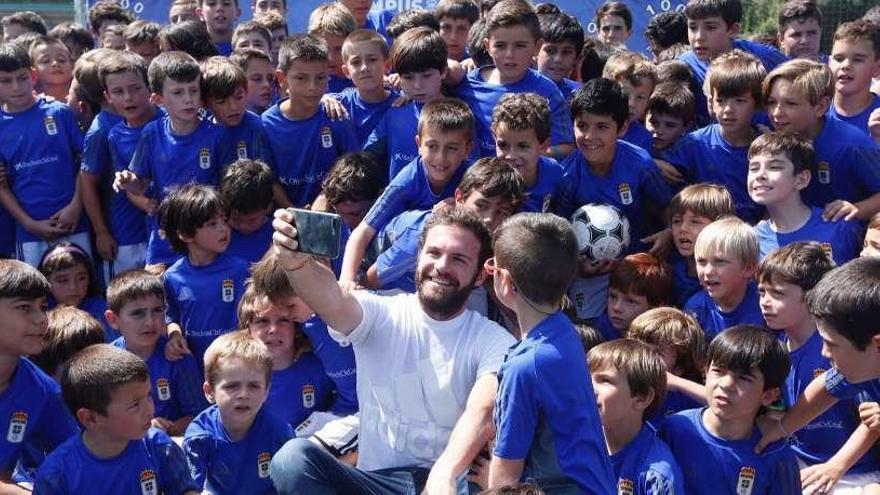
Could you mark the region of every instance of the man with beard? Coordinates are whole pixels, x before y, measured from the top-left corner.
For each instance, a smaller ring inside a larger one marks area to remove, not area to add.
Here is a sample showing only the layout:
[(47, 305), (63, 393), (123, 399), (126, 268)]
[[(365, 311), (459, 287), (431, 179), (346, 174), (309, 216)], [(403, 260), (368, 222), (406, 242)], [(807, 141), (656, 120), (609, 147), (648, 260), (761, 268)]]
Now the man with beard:
[(360, 408), (359, 457), (357, 469), (339, 462), (321, 448), (305, 439), (293, 439), (274, 456), (270, 470), (275, 486), (281, 494), (417, 494), (424, 488), (429, 493), (454, 493), (460, 477), (492, 435), (492, 411), (497, 385), (496, 373), (507, 350), (515, 341), (503, 328), (464, 307), (471, 291), (485, 280), (483, 265), (490, 254), (491, 238), (484, 224), (474, 213), (459, 207), (437, 212), (424, 228), (416, 271), (417, 293), (382, 296), (361, 291), (343, 292), (330, 270), (323, 264), (299, 252), (292, 214), (285, 210), (275, 211), (273, 246), (295, 292), (327, 323), (335, 340), (351, 342), (357, 359), (357, 385)]

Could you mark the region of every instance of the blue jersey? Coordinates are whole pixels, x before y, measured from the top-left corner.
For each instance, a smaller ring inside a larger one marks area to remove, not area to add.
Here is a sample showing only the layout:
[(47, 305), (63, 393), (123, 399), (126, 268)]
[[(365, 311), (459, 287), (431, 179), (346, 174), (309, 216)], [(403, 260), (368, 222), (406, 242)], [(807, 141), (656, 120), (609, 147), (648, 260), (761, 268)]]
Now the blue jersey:
[(587, 203), (605, 203), (616, 207), (628, 218), (631, 227), (630, 234), (631, 240), (629, 252), (639, 252), (645, 250), (643, 245), (638, 241), (645, 233), (642, 228), (642, 195), (648, 196), (659, 208), (665, 208), (672, 197), (672, 190), (662, 177), (659, 170), (647, 152), (627, 142), (618, 140), (612, 165), (608, 174), (600, 175), (593, 173), (588, 162), (580, 150), (573, 152), (562, 164), (564, 171), (563, 186), (554, 210), (558, 214), (568, 219), (577, 208)]
[[(843, 445), (859, 424), (858, 404), (850, 398), (837, 403), (795, 433), (792, 447), (796, 454), (807, 464), (815, 464), (827, 462)], [(797, 349), (791, 352), (791, 368), (784, 384), (781, 388), (782, 400), (787, 408), (792, 407), (815, 377), (832, 367), (830, 361), (821, 355), (822, 339), (818, 332), (814, 332), (807, 342)], [(876, 448), (871, 451), (864, 456), (846, 473), (862, 473), (880, 470)]]
[(95, 117), (85, 135), (81, 165), (81, 170), (90, 172), (99, 176), (109, 176), (112, 184), (112, 165), (109, 138), (109, 131), (118, 124), (124, 121), (122, 116), (102, 109)]
[(320, 107), (313, 116), (303, 120), (292, 120), (283, 114), (281, 110), (282, 101), (269, 108), (262, 116), (264, 130), (271, 152), (271, 166), (291, 202), (295, 205), (301, 207), (311, 203), (320, 194), (322, 181), (338, 157), (348, 152), (360, 149), (351, 120), (331, 121)]
[(231, 238), (225, 254), (237, 257), (252, 263), (259, 261), (271, 247), (272, 235), (274, 231), (271, 224), (271, 219), (267, 217), (265, 222), (259, 229), (252, 233), (245, 235), (232, 228)]
[(643, 425), (641, 431), (622, 450), (610, 456), (617, 483), (617, 493), (637, 495), (673, 495), (686, 493), (684, 489), (684, 479), (680, 468), (669, 448), (657, 435), (656, 431), (649, 425)]
[(156, 428), (150, 428), (143, 439), (131, 441), (122, 453), (111, 459), (96, 458), (85, 445), (81, 435), (77, 434), (62, 445), (48, 457), (39, 470), (33, 493), (52, 495), (68, 494), (99, 493), (107, 495), (160, 494), (174, 495), (197, 489), (187, 468), (186, 460), (180, 448), (167, 434)]
[(222, 423), (218, 406), (213, 405), (198, 415), (190, 424), (185, 433), (183, 445), (198, 490), (216, 494), (274, 494), (275, 490), (269, 475), (269, 466), (272, 456), (294, 435), (291, 426), (263, 407), (257, 414), (246, 436), (238, 441), (232, 441)]
[(677, 307), (683, 307), (686, 302), (695, 294), (701, 290), (701, 286), (697, 276), (688, 274), (688, 260), (680, 256), (676, 251), (670, 262), (673, 275), (673, 301)]
[(759, 243), (761, 260), (772, 251), (798, 241), (815, 241), (820, 243), (825, 251), (832, 257), (835, 263), (839, 266), (854, 258), (858, 257), (861, 250), (864, 231), (864, 227), (861, 222), (840, 220), (836, 221), (825, 221), (822, 217), (822, 209), (813, 207), (807, 223), (797, 230), (787, 233), (779, 233), (774, 231), (769, 220), (763, 220), (754, 227)]
[(214, 262), (206, 266), (194, 266), (190, 264), (188, 257), (183, 257), (166, 271), (164, 275), (165, 298), (167, 306), (166, 322), (179, 324), (183, 329), (189, 347), (201, 373), (204, 365), (203, 359), (205, 350), (215, 338), (238, 327), (237, 312), (238, 302), (244, 291), (245, 280), (249, 277), (249, 266), (247, 261), (224, 254), (218, 256)]
[(391, 9), (386, 9), (382, 10), (371, 10), (367, 15), (363, 28), (375, 31), (384, 37), (389, 47), (392, 45), (392, 40), (387, 31), (387, 27), (393, 18), (396, 12)]
[(622, 337), (619, 330), (615, 329), (606, 310), (604, 313), (592, 321), (593, 327), (599, 332), (603, 339), (603, 341), (610, 341), (618, 339)]
[(303, 352), (292, 365), (282, 370), (274, 370), (272, 374), (271, 385), (265, 407), (294, 428), (307, 419), (312, 412), (328, 410), (333, 390), (333, 386), (324, 369), (319, 359), (312, 352)]
[(855, 127), (870, 137), (870, 132), (868, 126), (868, 121), (872, 111), (880, 107), (880, 96), (872, 94), (873, 98), (870, 104), (862, 111), (857, 114), (850, 116), (841, 115), (837, 110), (834, 104), (831, 105), (826, 115), (826, 119), (833, 119), (847, 123)]
[(613, 474), (582, 344), (570, 321), (562, 312), (547, 317), (510, 349), (498, 372), (499, 385), (494, 412), (496, 431), (495, 456), (510, 460), (526, 459), (524, 477), (541, 484), (541, 478), (565, 478), (582, 493), (614, 494)]
[(625, 134), (621, 139), (642, 149), (649, 153), (653, 152), (653, 138), (651, 132), (646, 129), (646, 127), (637, 121), (631, 121)]
[(438, 192), (432, 191), (422, 160), (419, 158), (402, 169), (386, 188), (367, 213), (363, 221), (378, 232), (382, 230), (392, 218), (407, 210), (430, 209), (441, 200), (452, 197), (470, 163), (463, 162), (448, 183)]
[(550, 211), (550, 206), (555, 197), (559, 194), (563, 186), (564, 171), (561, 165), (554, 159), (542, 156), (538, 158), (537, 169), (537, 182), (531, 187), (526, 187), (524, 191), (526, 195), (520, 209), (525, 212), (537, 212), (542, 213)]
[(121, 334), (110, 326), (106, 319), (105, 312), (107, 308), (106, 300), (100, 296), (94, 296), (92, 297), (88, 297), (79, 305), (79, 309), (85, 311), (102, 324), (107, 342), (111, 342), (117, 338), (119, 338)]
[(6, 390), (0, 393), (0, 427), (5, 433), (0, 439), (0, 473), (11, 473), (22, 453), (26, 443), (28, 449), (49, 453), (79, 431), (78, 427), (62, 401), (60, 387), (55, 381), (27, 359), (21, 358)]
[(682, 469), (685, 479), (685, 493), (692, 495), (738, 495), (801, 494), (801, 489), (799, 469), (792, 450), (787, 443), (779, 442), (769, 445), (759, 454), (754, 454), (754, 449), (761, 435), (757, 427), (753, 428), (752, 435), (746, 440), (726, 440), (715, 436), (704, 427), (702, 415), (705, 408), (688, 410), (668, 417), (660, 432), (661, 438), (667, 443)]
[[(47, 220), (74, 199), (80, 156), (83, 150), (83, 138), (73, 113), (63, 104), (40, 98), (27, 110), (11, 114), (0, 110), (0, 164), (5, 165), (11, 191), (24, 211), (34, 220)], [(18, 225), (16, 236), (19, 243), (31, 242), (41, 240)], [(73, 233), (83, 232), (87, 229), (86, 215), (82, 216)]]
[(880, 151), (871, 139), (855, 127), (835, 119), (825, 119), (825, 124), (813, 143), (815, 151), (816, 168), (809, 185), (803, 192), (803, 200), (812, 206), (823, 207), (829, 202), (840, 199), (855, 203), (880, 192)]
[[(238, 126), (228, 127), (218, 124), (223, 129), (223, 146), (232, 147), (227, 153), (237, 160), (245, 159), (258, 160), (269, 163), (271, 159), (269, 147), (263, 130), (261, 116), (247, 110)], [(221, 164), (224, 168), (229, 164)]]
[(508, 84), (495, 84), (484, 81), (480, 74), (481, 67), (468, 73), (466, 77), (454, 90), (456, 96), (468, 104), (475, 116), (476, 128), (476, 144), (478, 148), (478, 155), (484, 157), (494, 157), (496, 153), (495, 142), (491, 128), (492, 113), (503, 95), (510, 93), (535, 93), (549, 100), (552, 122), (551, 142), (553, 146), (574, 142), (572, 121), (566, 101), (554, 82), (530, 68), (519, 82)]
[(388, 97), (383, 101), (376, 103), (370, 103), (363, 100), (360, 96), (356, 88), (351, 87), (344, 90), (332, 96), (336, 98), (348, 110), (349, 118), (354, 125), (357, 141), (360, 148), (365, 147), (369, 137), (387, 111), (391, 108), (391, 104), (400, 96), (400, 93), (394, 90), (388, 91)]
[(762, 216), (765, 209), (750, 198), (747, 188), (748, 162), (748, 146), (742, 147), (732, 146), (722, 137), (720, 124), (715, 123), (687, 134), (678, 139), (673, 146), (662, 153), (661, 158), (669, 162), (682, 172), (688, 183), (714, 183), (724, 186), (730, 193), (734, 201), (737, 216), (754, 225)]
[(0, 257), (10, 258), (15, 256), (16, 250), (16, 238), (15, 234), (16, 230), (16, 224), (14, 219), (3, 207), (0, 203)]
[[(155, 408), (154, 416), (174, 421), (187, 416), (193, 417), (203, 410), (207, 406), (202, 389), (202, 377), (199, 373), (195, 360), (191, 354), (174, 361), (168, 360), (163, 353), (168, 341), (167, 337), (161, 336), (157, 342), (154, 351), (146, 361), (150, 377), (152, 397)], [(127, 350), (125, 338), (121, 337), (111, 343), (116, 347)]]
[(418, 150), (415, 139), (418, 132), (418, 120), (423, 105), (413, 101), (403, 106), (388, 109), (374, 128), (364, 144), (364, 149), (380, 158), (380, 163), (389, 163), (389, 171), (388, 178), (393, 179), (402, 168), (419, 157)]
[(825, 374), (825, 387), (829, 394), (840, 400), (847, 399), (855, 399), (859, 402), (875, 402), (880, 401), (880, 379), (874, 379), (855, 384), (850, 383), (837, 369), (832, 367)]
[(227, 57), (232, 54), (233, 50), (232, 44), (230, 40), (230, 42), (219, 42), (214, 44), (215, 48), (216, 48), (220, 56)]
[(314, 316), (303, 324), (302, 331), (306, 335), (326, 374), (333, 383), (336, 393), (330, 408), (331, 412), (337, 415), (343, 415), (352, 414), (358, 411), (358, 403), (356, 387), (356, 369), (354, 353), (350, 344), (337, 342), (330, 337), (326, 324), (318, 316)]
[(706, 335), (706, 341), (709, 342), (718, 334), (729, 327), (740, 324), (751, 324), (764, 327), (766, 323), (760, 310), (758, 289), (754, 282), (750, 282), (743, 298), (739, 305), (733, 310), (729, 312), (722, 312), (718, 306), (705, 289), (700, 291), (689, 299), (684, 306), (683, 310), (695, 317)]
[(667, 391), (666, 397), (656, 413), (647, 422), (656, 429), (660, 429), (668, 417), (672, 415), (685, 410), (703, 407), (705, 405), (700, 403), (683, 393), (675, 391)]
[(376, 236), (377, 252), (380, 253), (375, 261), (380, 287), (384, 289), (398, 289), (412, 293), (416, 292), (415, 281), (415, 271), (419, 252), (421, 235), (425, 224), (432, 216), (432, 210), (412, 210), (400, 214), (392, 219)]
[(342, 91), (347, 88), (354, 88), (354, 83), (349, 78), (342, 76), (330, 75), (328, 78), (328, 93), (338, 93)]
[(556, 82), (556, 84), (566, 102), (570, 103), (572, 99), (574, 94), (582, 85), (581, 83), (567, 78), (563, 78), (562, 80)]

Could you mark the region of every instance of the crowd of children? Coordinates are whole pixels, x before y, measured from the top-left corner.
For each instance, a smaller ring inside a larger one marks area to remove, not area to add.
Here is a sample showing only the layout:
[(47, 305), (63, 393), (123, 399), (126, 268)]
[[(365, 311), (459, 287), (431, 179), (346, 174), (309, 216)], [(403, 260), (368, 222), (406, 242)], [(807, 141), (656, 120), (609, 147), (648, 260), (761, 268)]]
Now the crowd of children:
[[(440, 0), (434, 9), (376, 10), (368, 0), (329, 1), (308, 14), (307, 33), (288, 32), (286, 0), (173, 0), (166, 25), (141, 20), (113, 0), (100, 0), (88, 10), (88, 28), (68, 21), (51, 28), (33, 11), (1, 18), (0, 68), (0, 432), (0, 493), (350, 493), (456, 493), (436, 480), (456, 479), (458, 493), (735, 494), (880, 494), (880, 220), (880, 6), (826, 34), (816, 0), (789, 0), (779, 9), (778, 36), (757, 41), (741, 37), (742, 0), (690, 0), (682, 11), (659, 12), (644, 31), (649, 54), (626, 49), (633, 32), (631, 5), (609, 0), (596, 11), (596, 39), (575, 18), (549, 2), (534, 6), (527, 0)], [(350, 308), (342, 317), (322, 301), (321, 280), (304, 281), (297, 241), (287, 207), (334, 213), (341, 218), (340, 257), (324, 262)], [(619, 259), (598, 261), (586, 257), (568, 219), (588, 202), (611, 205), (629, 222), (631, 241)], [(340, 330), (339, 321), (384, 321), (388, 325), (420, 325), (394, 310), (383, 316), (367, 292), (417, 294), (425, 310), (417, 345), (385, 338), (386, 349), (369, 348), (361, 324)], [(301, 481), (282, 449), (379, 472), (391, 467), (376, 459), (419, 459), (403, 479), (336, 480), (339, 489)], [(402, 417), (375, 419), (383, 403), (402, 400), (375, 382), (382, 354), (419, 353), (420, 344), (432, 349), (397, 378), (409, 396), (431, 401), (439, 389), (466, 407), (394, 403)], [(482, 337), (441, 335), (461, 313), (445, 313), (437, 294), (446, 294)], [(461, 344), (489, 349), (478, 364), (455, 362)], [(456, 379), (460, 365), (478, 376), (464, 388)], [(458, 227), (472, 236), (437, 237)], [(390, 451), (369, 452), (380, 437)], [(253, 20), (237, 22), (248, 7)]]

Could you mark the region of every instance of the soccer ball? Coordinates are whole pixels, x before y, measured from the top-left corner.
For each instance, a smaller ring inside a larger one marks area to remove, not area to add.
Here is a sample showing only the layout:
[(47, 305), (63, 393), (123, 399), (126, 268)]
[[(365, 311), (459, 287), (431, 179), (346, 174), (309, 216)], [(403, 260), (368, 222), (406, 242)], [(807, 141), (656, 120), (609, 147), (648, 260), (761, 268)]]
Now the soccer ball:
[(630, 244), (630, 225), (626, 216), (615, 207), (607, 204), (589, 203), (577, 209), (572, 216), (571, 221), (577, 240), (579, 252), (594, 262), (615, 260), (620, 258)]

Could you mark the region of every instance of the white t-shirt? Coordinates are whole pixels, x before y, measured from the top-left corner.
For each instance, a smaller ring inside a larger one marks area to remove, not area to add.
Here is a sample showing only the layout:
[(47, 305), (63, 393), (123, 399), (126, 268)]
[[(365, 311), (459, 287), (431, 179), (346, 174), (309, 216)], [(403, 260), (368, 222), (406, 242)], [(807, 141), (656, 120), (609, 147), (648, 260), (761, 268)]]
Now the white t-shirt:
[(363, 310), (363, 321), (346, 337), (332, 330), (330, 334), (335, 340), (352, 342), (357, 368), (357, 389), (360, 411), (360, 423), (358, 468), (369, 470), (408, 466), (431, 467), (447, 445), (452, 430), (464, 409), (472, 387), (479, 377), (497, 372), (508, 349), (516, 342), (506, 330), (475, 312), (468, 309), (450, 321), (436, 321), (424, 313), (415, 294), (383, 296), (360, 291), (354, 293)]

